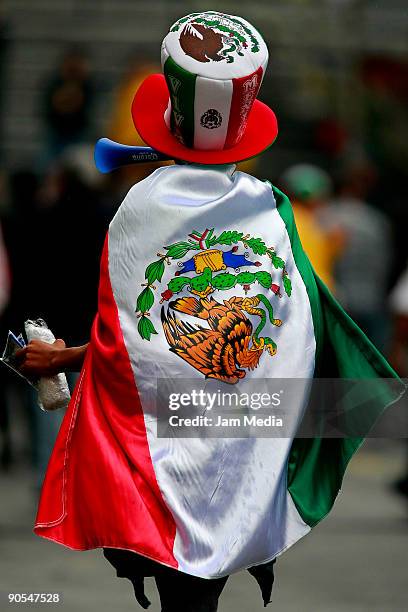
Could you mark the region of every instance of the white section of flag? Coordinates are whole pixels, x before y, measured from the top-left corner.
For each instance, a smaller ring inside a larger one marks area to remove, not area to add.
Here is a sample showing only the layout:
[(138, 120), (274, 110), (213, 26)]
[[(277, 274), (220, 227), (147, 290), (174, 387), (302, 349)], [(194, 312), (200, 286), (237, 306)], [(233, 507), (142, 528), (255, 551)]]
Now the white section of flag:
[[(155, 404), (157, 379), (161, 377), (203, 379), (202, 375), (169, 350), (161, 325), (159, 303), (151, 308), (150, 317), (158, 333), (147, 342), (138, 335), (135, 305), (146, 267), (165, 246), (184, 239), (195, 229), (215, 228), (216, 233), (232, 229), (262, 237), (284, 259), (293, 287), (292, 297), (276, 301), (276, 315), (284, 320), (282, 326), (273, 330), (278, 351), (274, 358), (265, 353), (256, 369), (247, 373), (247, 378), (309, 378), (313, 377), (316, 346), (310, 305), (305, 287), (295, 264), (285, 226), (277, 210), (270, 186), (241, 172), (232, 173), (232, 166), (225, 170), (184, 165), (161, 168), (132, 188), (112, 222), (109, 231), (109, 272), (122, 330), (142, 405), (150, 453), (159, 489), (177, 524), (173, 552), (181, 570), (193, 575), (209, 578), (225, 575), (272, 559), (311, 530), (301, 518), (287, 489), (286, 475), (288, 455), (292, 442), (291, 438), (206, 439), (157, 438)], [(292, 408), (300, 421), (308, 399), (307, 384), (304, 394)], [(156, 301), (174, 272), (174, 266), (167, 266), (163, 280), (156, 292)], [(244, 295), (242, 288), (236, 287), (217, 299), (226, 299), (232, 294)]]

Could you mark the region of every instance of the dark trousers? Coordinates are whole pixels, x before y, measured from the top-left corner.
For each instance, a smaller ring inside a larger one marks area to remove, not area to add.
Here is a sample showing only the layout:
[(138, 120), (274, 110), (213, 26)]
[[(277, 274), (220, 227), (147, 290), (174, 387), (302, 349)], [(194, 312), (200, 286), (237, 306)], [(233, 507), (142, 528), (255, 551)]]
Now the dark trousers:
[(118, 577), (126, 577), (132, 582), (136, 599), (142, 607), (146, 609), (151, 604), (144, 593), (144, 576), (154, 576), (160, 598), (162, 612), (216, 612), (218, 607), (218, 599), (227, 581), (228, 577), (213, 579), (205, 579), (189, 575), (150, 560), (130, 551), (116, 549), (104, 548), (104, 557), (115, 567)]

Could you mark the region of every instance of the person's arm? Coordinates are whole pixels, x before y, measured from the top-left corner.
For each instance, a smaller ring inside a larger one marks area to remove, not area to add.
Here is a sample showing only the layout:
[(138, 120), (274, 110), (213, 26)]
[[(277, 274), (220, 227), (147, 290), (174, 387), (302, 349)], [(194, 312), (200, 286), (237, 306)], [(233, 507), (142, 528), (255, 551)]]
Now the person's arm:
[(27, 346), (16, 353), (16, 356), (20, 362), (19, 368), (22, 374), (36, 376), (53, 376), (60, 372), (73, 371), (80, 371), (82, 367), (88, 345), (88, 343), (82, 346), (67, 348), (63, 340), (58, 339), (52, 344), (37, 340), (31, 340)]

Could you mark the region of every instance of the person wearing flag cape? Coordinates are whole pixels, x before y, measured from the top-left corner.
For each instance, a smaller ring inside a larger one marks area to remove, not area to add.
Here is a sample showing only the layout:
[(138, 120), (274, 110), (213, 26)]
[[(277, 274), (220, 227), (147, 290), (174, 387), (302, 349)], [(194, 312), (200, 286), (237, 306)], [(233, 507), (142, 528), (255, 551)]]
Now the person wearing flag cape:
[[(295, 436), (311, 403), (310, 381), (317, 378), (366, 379), (378, 385), (370, 425), (404, 390), (395, 372), (317, 277), (300, 243), (290, 202), (282, 191), (235, 168), (235, 163), (257, 156), (273, 144), (279, 128), (273, 111), (257, 99), (268, 60), (267, 46), (258, 31), (243, 18), (210, 11), (183, 16), (170, 29), (161, 46), (163, 74), (150, 75), (135, 94), (132, 110), (135, 125), (144, 142), (179, 162), (159, 169), (130, 189), (109, 227), (101, 259), (98, 307), (88, 345), (77, 348), (33, 342), (22, 352), (22, 369), (44, 375), (78, 367), (81, 373), (58, 436), (44, 480), (34, 530), (36, 534), (76, 550), (101, 548), (120, 576), (131, 579), (138, 602), (145, 608), (150, 605), (143, 591), (143, 576), (155, 575), (163, 611), (196, 612), (216, 611), (219, 596), (229, 575), (247, 568), (259, 582), (265, 607), (271, 598), (274, 560), (307, 533), (328, 514), (339, 491), (346, 466), (362, 441), (361, 434), (334, 438)], [(290, 379), (306, 381), (290, 408), (296, 428), (289, 437), (191, 438), (157, 436), (156, 387), (159, 379), (204, 381), (231, 390), (248, 381)], [(349, 415), (362, 415), (357, 404), (350, 407)]]

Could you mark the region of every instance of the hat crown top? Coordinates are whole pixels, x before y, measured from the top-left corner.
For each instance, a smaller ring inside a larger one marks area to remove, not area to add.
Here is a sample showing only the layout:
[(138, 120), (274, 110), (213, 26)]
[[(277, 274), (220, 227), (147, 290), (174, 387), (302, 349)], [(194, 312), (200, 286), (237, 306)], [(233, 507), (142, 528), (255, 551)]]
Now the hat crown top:
[(187, 147), (204, 150), (220, 150), (234, 147), (244, 135), (251, 110), (262, 82), (268, 59), (267, 47), (261, 36), (254, 27), (241, 18), (212, 11), (200, 13), (194, 13), (180, 19), (171, 27), (162, 44), (162, 63), (170, 97), (168, 107), (164, 116), (166, 124), (174, 136)]
[(198, 76), (216, 79), (224, 79), (241, 78), (257, 70), (260, 66), (265, 70), (268, 59), (268, 50), (262, 37), (254, 27), (242, 18), (212, 11), (193, 13), (181, 18), (173, 24), (163, 42), (162, 49), (162, 64), (170, 57), (182, 68)]

